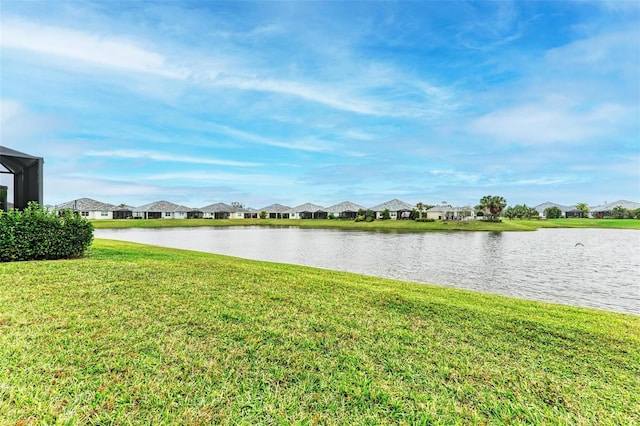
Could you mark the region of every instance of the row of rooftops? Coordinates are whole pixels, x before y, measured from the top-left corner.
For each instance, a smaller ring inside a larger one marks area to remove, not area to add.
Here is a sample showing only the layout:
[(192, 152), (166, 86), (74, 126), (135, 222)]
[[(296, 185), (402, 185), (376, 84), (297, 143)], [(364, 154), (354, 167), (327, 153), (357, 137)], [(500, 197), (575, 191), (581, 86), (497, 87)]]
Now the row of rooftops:
[[(176, 204), (163, 200), (150, 203), (138, 207), (123, 205), (118, 206), (86, 198), (81, 198), (55, 206), (56, 209), (71, 209), (75, 211), (120, 211), (143, 212), (192, 212), (197, 211), (205, 213), (231, 212), (238, 212), (257, 213), (263, 211), (270, 213), (319, 212), (333, 213), (350, 212), (357, 212), (361, 210), (370, 210), (378, 212), (386, 210), (398, 212), (415, 210), (416, 206), (400, 200), (396, 199), (368, 208), (349, 201), (342, 202), (329, 207), (325, 207), (311, 203), (305, 203), (294, 208), (276, 203), (259, 209), (248, 208), (222, 203), (214, 203), (198, 209)], [(589, 208), (591, 212), (600, 212), (609, 211), (618, 206), (631, 210), (640, 209), (640, 203), (624, 200), (620, 200)], [(565, 212), (576, 210), (576, 205), (568, 206), (550, 202), (546, 202), (534, 207), (538, 211), (543, 215), (545, 208), (556, 207)], [(472, 206), (454, 207), (447, 205), (439, 205), (431, 208), (432, 211), (459, 210), (474, 210)]]
[(291, 207), (275, 203), (258, 209), (236, 206), (224, 203), (215, 203), (199, 208), (192, 208), (162, 200), (136, 207), (123, 205), (117, 206), (87, 198), (81, 198), (54, 206), (57, 210), (70, 209), (77, 211), (119, 211), (146, 212), (192, 212), (196, 211), (209, 213), (224, 212), (240, 212), (257, 213), (261, 211), (272, 213), (317, 212), (337, 213), (344, 212), (356, 212), (363, 210), (383, 211), (387, 209), (391, 211), (411, 211), (416, 207), (401, 200), (394, 199), (370, 208), (348, 201), (343, 202), (329, 207), (325, 207), (310, 203), (306, 203), (296, 207)]

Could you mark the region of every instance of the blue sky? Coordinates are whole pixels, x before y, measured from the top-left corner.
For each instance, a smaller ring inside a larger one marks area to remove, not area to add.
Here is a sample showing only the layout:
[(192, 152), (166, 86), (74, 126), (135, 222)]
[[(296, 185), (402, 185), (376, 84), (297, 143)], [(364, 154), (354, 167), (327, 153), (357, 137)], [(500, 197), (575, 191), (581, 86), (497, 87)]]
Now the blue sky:
[(547, 201), (571, 204), (584, 201), (592, 206), (620, 199), (640, 200), (640, 3), (635, 1), (524, 2), (492, 1), (357, 2), (75, 1), (1, 1), (0, 59), (1, 145), (45, 158), (45, 204), (57, 204), (81, 197), (137, 205), (163, 199), (193, 207), (234, 200), (256, 208), (276, 202), (292, 206), (308, 202), (327, 206), (348, 200), (370, 207), (395, 197), (411, 203), (475, 205), (483, 195), (503, 195), (509, 204), (535, 205)]

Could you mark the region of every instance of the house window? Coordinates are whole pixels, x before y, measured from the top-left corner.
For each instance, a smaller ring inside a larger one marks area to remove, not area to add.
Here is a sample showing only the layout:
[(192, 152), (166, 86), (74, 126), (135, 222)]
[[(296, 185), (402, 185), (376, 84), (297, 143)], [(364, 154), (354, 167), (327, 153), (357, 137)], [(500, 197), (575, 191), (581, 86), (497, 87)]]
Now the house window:
[(101, 216), (104, 217), (108, 217), (108, 212), (106, 211), (101, 211)]
[(89, 216), (89, 212), (87, 211), (82, 211), (81, 214), (82, 217), (87, 217)]
[(171, 215), (171, 213), (169, 212), (165, 212), (165, 217), (170, 217)]

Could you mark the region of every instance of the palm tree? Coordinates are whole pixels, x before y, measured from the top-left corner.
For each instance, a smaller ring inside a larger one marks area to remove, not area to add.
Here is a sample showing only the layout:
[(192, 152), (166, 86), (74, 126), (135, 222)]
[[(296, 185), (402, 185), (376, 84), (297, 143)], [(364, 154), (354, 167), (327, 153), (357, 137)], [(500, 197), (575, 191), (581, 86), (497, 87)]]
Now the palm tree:
[(500, 214), (507, 204), (505, 199), (500, 196), (496, 196), (488, 195), (481, 198), (480, 203), (476, 208), (488, 214), (491, 219), (499, 217)]
[(422, 218), (422, 212), (423, 212), (425, 207), (424, 203), (420, 202), (418, 202), (416, 206), (417, 209), (419, 213), (419, 217)]
[(588, 217), (589, 209), (588, 205), (585, 203), (579, 203), (576, 205), (576, 209), (582, 212), (581, 218), (582, 217)]

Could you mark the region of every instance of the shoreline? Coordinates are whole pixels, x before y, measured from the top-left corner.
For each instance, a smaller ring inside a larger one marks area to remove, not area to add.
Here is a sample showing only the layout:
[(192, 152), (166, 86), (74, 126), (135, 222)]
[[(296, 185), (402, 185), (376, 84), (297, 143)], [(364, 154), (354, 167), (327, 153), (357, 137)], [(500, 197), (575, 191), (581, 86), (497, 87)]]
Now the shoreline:
[(220, 227), (243, 226), (291, 227), (308, 228), (383, 231), (416, 232), (443, 231), (488, 231), (499, 232), (532, 231), (543, 228), (591, 228), (640, 230), (640, 219), (558, 219), (536, 220), (515, 220), (505, 219), (501, 222), (489, 222), (480, 220), (472, 221), (449, 221), (419, 222), (411, 220), (394, 220), (367, 222), (359, 222), (343, 220), (300, 219), (131, 219), (90, 220), (96, 229), (154, 228), (175, 227)]

